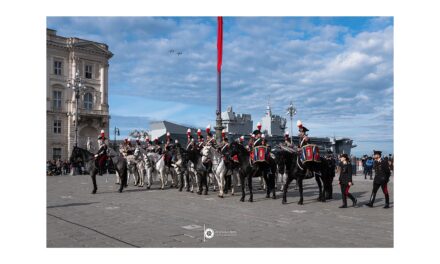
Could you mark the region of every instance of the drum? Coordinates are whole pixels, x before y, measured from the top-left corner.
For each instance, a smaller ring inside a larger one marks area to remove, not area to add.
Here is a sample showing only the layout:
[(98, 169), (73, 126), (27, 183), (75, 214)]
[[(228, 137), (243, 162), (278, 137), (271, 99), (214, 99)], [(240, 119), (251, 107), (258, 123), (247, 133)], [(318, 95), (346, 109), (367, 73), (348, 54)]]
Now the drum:
[(301, 154), (301, 160), (303, 163), (306, 162), (320, 162), (319, 146), (313, 144), (309, 144), (305, 146), (303, 146)]
[(253, 161), (256, 162), (267, 162), (268, 160), (268, 158), (269, 152), (266, 146), (258, 146), (254, 148), (253, 155)]

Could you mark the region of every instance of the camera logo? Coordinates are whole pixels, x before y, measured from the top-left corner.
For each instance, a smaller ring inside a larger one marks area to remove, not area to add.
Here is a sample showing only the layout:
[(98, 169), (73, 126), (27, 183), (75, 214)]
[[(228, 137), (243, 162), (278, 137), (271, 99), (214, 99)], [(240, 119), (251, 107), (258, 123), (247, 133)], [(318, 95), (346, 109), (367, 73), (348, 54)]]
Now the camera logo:
[(204, 236), (206, 239), (210, 239), (214, 237), (214, 230), (210, 228), (206, 228), (204, 231)]

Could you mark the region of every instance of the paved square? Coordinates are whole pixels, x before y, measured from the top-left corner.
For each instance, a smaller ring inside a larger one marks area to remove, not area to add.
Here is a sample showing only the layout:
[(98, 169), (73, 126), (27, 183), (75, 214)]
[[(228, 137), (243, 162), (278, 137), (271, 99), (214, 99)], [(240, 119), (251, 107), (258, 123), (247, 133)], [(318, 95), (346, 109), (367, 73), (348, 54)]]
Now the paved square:
[(368, 202), (372, 187), (372, 181), (363, 179), (363, 176), (353, 176), (354, 186), (349, 190), (358, 198), (359, 208), (338, 209), (342, 202), (339, 187), (334, 180), (334, 199), (323, 203), (317, 201), (317, 186), (314, 179), (305, 180), (304, 206), (297, 205), (298, 191), (290, 189), (288, 195), (288, 205), (281, 205), (281, 193), (277, 192), (278, 200), (266, 199), (264, 191), (256, 191), (253, 203), (239, 201), (240, 191), (234, 197), (229, 194), (222, 200), (212, 191), (206, 196), (173, 189), (159, 190), (157, 182), (151, 189), (130, 186), (122, 193), (118, 193), (114, 175), (98, 176), (98, 194), (91, 195), (92, 185), (90, 176), (59, 176), (47, 177), (47, 247), (393, 247), (393, 176), (389, 185), (391, 204), (391, 209), (383, 209), (384, 201), (383, 195), (379, 189), (374, 209), (363, 205)]

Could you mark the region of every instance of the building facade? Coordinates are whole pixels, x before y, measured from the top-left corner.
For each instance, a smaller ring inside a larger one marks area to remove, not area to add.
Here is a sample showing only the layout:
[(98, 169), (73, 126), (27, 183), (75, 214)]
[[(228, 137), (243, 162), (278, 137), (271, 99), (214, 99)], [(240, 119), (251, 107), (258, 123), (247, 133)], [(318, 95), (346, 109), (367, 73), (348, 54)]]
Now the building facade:
[[(92, 151), (97, 149), (97, 138), (102, 128), (108, 138), (109, 132), (108, 78), (109, 59), (114, 55), (109, 51), (107, 44), (71, 37), (58, 36), (55, 30), (47, 29), (47, 82), (47, 114), (46, 118), (47, 132), (47, 159), (68, 159), (75, 144), (75, 126), (78, 125), (78, 146), (85, 149), (89, 138)], [(76, 106), (76, 100), (74, 90), (67, 87), (68, 81), (74, 78), (77, 71), (82, 80), (83, 85), (78, 102), (78, 120), (75, 120)]]

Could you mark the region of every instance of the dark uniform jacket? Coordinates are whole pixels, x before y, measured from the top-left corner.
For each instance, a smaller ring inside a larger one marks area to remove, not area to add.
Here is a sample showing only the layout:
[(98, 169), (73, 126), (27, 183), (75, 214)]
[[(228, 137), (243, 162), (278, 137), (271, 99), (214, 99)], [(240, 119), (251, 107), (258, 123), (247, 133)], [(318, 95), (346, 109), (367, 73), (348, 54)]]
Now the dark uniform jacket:
[(304, 146), (309, 144), (309, 140), (308, 136), (304, 136), (306, 137), (299, 139), (299, 147), (302, 148)]
[(347, 184), (350, 182), (352, 182), (352, 164), (348, 162), (349, 163), (345, 164), (341, 163), (340, 168), (341, 166), (340, 174), (339, 178), (340, 184)]
[(107, 154), (107, 146), (104, 142), (104, 145), (103, 143), (96, 154), (99, 156), (106, 154)]
[(375, 173), (374, 181), (372, 181), (376, 184), (380, 184), (381, 185), (388, 182), (391, 173), (389, 167), (389, 165), (387, 161), (383, 159), (379, 160), (381, 161), (375, 161), (373, 166)]
[(263, 145), (262, 138), (258, 138), (257, 140), (256, 138), (253, 144), (254, 147), (258, 146), (262, 146)]

